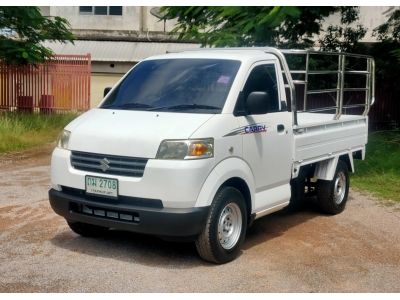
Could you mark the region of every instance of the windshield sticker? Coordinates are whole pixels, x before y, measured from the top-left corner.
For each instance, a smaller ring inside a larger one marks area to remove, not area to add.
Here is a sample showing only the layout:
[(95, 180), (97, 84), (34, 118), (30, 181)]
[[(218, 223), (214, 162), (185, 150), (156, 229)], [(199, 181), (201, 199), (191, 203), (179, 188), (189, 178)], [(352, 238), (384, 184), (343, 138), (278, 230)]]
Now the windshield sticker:
[(233, 130), (229, 133), (223, 136), (224, 137), (238, 135), (250, 134), (266, 132), (268, 127), (264, 124), (260, 123), (255, 123), (257, 124), (253, 124), (241, 127), (238, 128)]
[(229, 84), (230, 78), (230, 76), (229, 76), (222, 75), (218, 78), (217, 83), (224, 84)]

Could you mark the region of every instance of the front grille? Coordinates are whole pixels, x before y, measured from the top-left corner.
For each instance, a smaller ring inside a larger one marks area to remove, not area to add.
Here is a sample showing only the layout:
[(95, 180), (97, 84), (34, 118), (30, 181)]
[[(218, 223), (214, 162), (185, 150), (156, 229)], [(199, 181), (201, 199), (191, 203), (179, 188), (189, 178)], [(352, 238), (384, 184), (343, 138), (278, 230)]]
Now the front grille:
[(145, 167), (147, 163), (148, 159), (144, 158), (135, 158), (131, 157), (100, 154), (72, 151), (71, 158), (71, 165), (76, 169), (86, 171), (94, 172), (103, 174), (107, 174), (127, 176), (134, 177), (142, 177), (144, 172)]

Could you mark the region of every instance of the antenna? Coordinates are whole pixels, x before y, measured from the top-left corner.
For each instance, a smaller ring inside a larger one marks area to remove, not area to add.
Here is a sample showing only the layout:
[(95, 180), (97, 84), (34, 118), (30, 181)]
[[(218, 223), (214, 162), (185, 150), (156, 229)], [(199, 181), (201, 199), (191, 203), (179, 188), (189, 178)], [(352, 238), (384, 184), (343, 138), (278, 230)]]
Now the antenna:
[(165, 19), (166, 13), (161, 11), (161, 7), (154, 7), (150, 9), (150, 14), (161, 20), (163, 20), (164, 24), (164, 33), (166, 30), (166, 17)]

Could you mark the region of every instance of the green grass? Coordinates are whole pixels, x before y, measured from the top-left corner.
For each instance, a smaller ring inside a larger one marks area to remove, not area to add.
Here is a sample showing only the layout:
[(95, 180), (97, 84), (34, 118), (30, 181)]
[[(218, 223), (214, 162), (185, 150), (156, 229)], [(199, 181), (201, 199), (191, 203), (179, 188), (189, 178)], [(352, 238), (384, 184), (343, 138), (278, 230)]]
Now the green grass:
[(366, 157), (365, 161), (355, 160), (355, 173), (352, 177), (352, 181), (351, 185), (361, 190), (366, 191), (380, 198), (389, 199), (400, 202), (400, 131), (389, 131), (385, 132), (374, 132), (369, 135), (369, 141), (367, 145)]
[[(376, 132), (370, 134), (366, 154), (366, 160), (363, 161), (355, 160), (356, 173), (352, 175), (351, 185), (361, 190), (366, 191), (380, 198), (390, 199), (400, 202), (400, 131), (389, 131), (387, 132)], [(3, 153), (21, 150), (43, 145), (47, 143), (54, 142), (57, 138), (61, 130), (73, 119), (78, 115), (74, 114), (59, 114), (47, 115), (15, 113), (0, 113), (0, 154)]]
[(16, 113), (5, 112), (0, 114), (0, 153), (4, 153), (22, 150), (46, 144), (56, 140), (60, 132), (64, 127), (68, 123), (78, 115), (74, 114), (53, 114), (49, 115)]

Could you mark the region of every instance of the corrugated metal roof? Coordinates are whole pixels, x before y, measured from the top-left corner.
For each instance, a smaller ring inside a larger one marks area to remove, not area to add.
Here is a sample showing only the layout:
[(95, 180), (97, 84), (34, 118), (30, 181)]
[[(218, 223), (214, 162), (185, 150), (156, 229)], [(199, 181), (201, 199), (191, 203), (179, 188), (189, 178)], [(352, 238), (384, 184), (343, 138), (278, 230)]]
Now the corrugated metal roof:
[(164, 54), (168, 51), (177, 51), (186, 49), (199, 48), (200, 44), (186, 43), (167, 43), (145, 42), (130, 42), (108, 41), (75, 40), (74, 44), (68, 43), (65, 44), (61, 43), (43, 42), (44, 46), (48, 47), (53, 50), (57, 54), (85, 54), (90, 53), (93, 61), (122, 62), (137, 62), (154, 55)]

